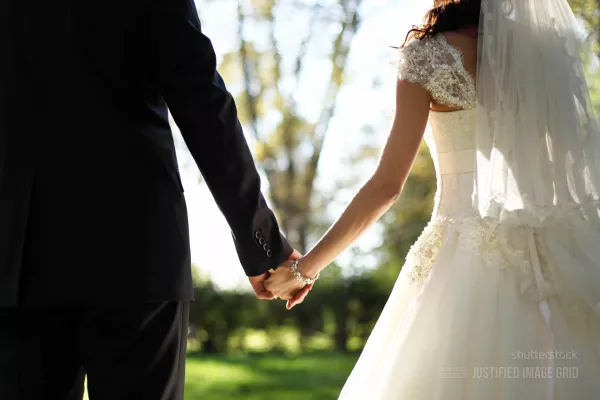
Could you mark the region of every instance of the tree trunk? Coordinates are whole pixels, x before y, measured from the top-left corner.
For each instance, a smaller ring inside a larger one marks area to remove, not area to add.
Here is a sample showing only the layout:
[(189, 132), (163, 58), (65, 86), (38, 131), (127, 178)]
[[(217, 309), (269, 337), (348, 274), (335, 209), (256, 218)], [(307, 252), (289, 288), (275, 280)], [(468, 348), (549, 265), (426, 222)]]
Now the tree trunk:
[[(351, 43), (359, 27), (358, 9), (362, 0), (338, 0), (337, 5), (343, 16), (336, 23), (341, 27), (334, 40), (330, 58), (332, 66), (321, 112), (316, 121), (306, 121), (300, 113), (293, 92), (287, 94), (281, 90), (283, 80), (289, 77), (282, 73), (281, 64), (282, 60), (275, 34), (275, 9), (278, 3), (273, 0), (265, 2), (257, 14), (268, 32), (269, 50), (263, 53), (257, 51), (253, 42), (244, 36), (245, 26), (251, 16), (245, 15), (244, 2), (239, 0), (237, 9), (239, 48), (238, 56), (242, 70), (242, 80), (244, 89), (242, 105), (248, 120), (243, 122), (250, 127), (260, 149), (260, 156), (257, 160), (261, 163), (269, 183), (269, 194), (283, 231), (300, 252), (306, 252), (308, 245), (308, 235), (311, 228), (313, 189), (318, 166), (329, 124), (335, 112), (338, 94), (341, 88)], [(312, 41), (315, 26), (323, 17), (323, 9), (317, 1), (310, 9), (310, 26), (295, 58), (295, 69), (291, 76), (299, 86), (307, 54), (308, 44)], [(280, 124), (270, 130), (260, 123), (262, 118), (260, 103), (264, 93), (271, 93), (277, 101), (270, 105), (281, 117)], [(303, 154), (297, 149), (309, 143), (312, 150)], [(269, 65), (268, 70), (261, 70), (262, 65)], [(268, 63), (261, 62), (264, 58), (269, 59)]]
[(206, 354), (215, 354), (219, 353), (212, 335), (208, 335), (208, 339), (202, 343), (202, 352)]
[(349, 336), (348, 325), (348, 321), (349, 313), (347, 307), (344, 307), (343, 312), (337, 316), (336, 321), (336, 330), (334, 335), (335, 347), (336, 351), (347, 353), (349, 348), (347, 347)]

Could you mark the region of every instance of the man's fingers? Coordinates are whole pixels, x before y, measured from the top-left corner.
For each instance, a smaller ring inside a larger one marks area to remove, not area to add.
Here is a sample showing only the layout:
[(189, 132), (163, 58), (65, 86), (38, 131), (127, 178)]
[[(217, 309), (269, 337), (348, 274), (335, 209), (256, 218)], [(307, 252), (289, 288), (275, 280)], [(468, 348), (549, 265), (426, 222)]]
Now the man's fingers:
[(263, 284), (261, 289), (264, 290), (271, 292), (270, 291), (269, 286), (270, 288), (271, 284), (270, 282), (264, 282), (264, 284)]
[(273, 300), (275, 296), (270, 292), (266, 290), (263, 290), (263, 291), (256, 293), (257, 298), (263, 300)]
[(292, 260), (293, 261), (301, 258), (302, 256), (302, 254), (296, 250), (293, 250), (293, 251), (288, 258), (288, 260)]
[(265, 286), (265, 280), (269, 278), (270, 274), (271, 273), (267, 272), (263, 274), (255, 277), (250, 277), (249, 280), (257, 298), (263, 300), (271, 300), (274, 298), (274, 294), (267, 290)]

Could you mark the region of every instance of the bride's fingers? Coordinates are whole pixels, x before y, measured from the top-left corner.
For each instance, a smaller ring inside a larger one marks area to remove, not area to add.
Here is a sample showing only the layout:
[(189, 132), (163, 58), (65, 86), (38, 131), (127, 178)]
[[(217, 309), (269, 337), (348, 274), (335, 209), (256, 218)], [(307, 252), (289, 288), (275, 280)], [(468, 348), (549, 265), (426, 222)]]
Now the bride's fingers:
[(272, 287), (268, 289), (273, 293), (273, 295), (277, 298), (278, 298), (282, 300), (289, 300), (293, 298), (294, 296), (294, 291), (292, 291), (288, 288), (284, 286), (285, 287)]
[(277, 297), (282, 300), (287, 300), (285, 301), (291, 300), (295, 297), (294, 292), (295, 294), (296, 290), (292, 290), (292, 291), (286, 289), (279, 291), (275, 291), (274, 294)]
[(287, 310), (291, 310), (294, 307), (302, 303), (303, 303), (305, 296), (300, 299), (289, 299), (286, 305)]
[(312, 289), (313, 285), (311, 284), (307, 285), (296, 294), (292, 299), (288, 300), (286, 307), (289, 311), (290, 310), (295, 306), (302, 303), (309, 292)]

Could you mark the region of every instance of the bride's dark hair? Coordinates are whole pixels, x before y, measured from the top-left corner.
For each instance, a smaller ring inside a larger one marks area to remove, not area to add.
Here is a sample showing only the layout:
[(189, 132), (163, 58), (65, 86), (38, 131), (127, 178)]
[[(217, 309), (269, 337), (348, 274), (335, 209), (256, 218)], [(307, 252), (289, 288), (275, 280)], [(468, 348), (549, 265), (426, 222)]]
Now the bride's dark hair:
[(440, 33), (448, 31), (452, 31), (471, 26), (475, 26), (479, 24), (481, 5), (481, 0), (434, 0), (434, 6), (425, 16), (421, 26), (414, 26), (408, 33), (402, 46), (412, 39), (420, 39)]

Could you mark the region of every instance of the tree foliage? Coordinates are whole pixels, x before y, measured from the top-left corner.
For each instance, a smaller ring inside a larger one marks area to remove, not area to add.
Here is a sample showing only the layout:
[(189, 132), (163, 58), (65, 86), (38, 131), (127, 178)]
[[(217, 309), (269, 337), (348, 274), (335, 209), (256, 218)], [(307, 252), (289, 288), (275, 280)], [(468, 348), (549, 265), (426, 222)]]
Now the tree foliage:
[(592, 48), (592, 49), (597, 55), (600, 51), (600, 0), (568, 0), (576, 16), (582, 21), (587, 32), (587, 38)]
[[(360, 25), (360, 5), (362, 0), (330, 0), (325, 7), (321, 2), (258, 0), (248, 2), (238, 0), (236, 17), (239, 48), (225, 56), (221, 67), (229, 82), (239, 82), (242, 88), (236, 99), (242, 122), (254, 138), (256, 143), (255, 154), (268, 180), (270, 199), (278, 214), (282, 229), (302, 253), (307, 247), (307, 238), (311, 228), (314, 201), (317, 194), (314, 189), (320, 158), (330, 122), (335, 112), (338, 94), (343, 83), (351, 43)], [(320, 95), (315, 97), (321, 111), (316, 115), (311, 115), (300, 107), (297, 97), (301, 85), (321, 85)], [(302, 32), (292, 32), (298, 39), (283, 41), (279, 36), (293, 34), (284, 28), (294, 14), (305, 19), (308, 24)], [(306, 65), (316, 58), (324, 62), (320, 81), (307, 82)], [(262, 36), (253, 36), (248, 33), (250, 25), (253, 32), (262, 32)]]

